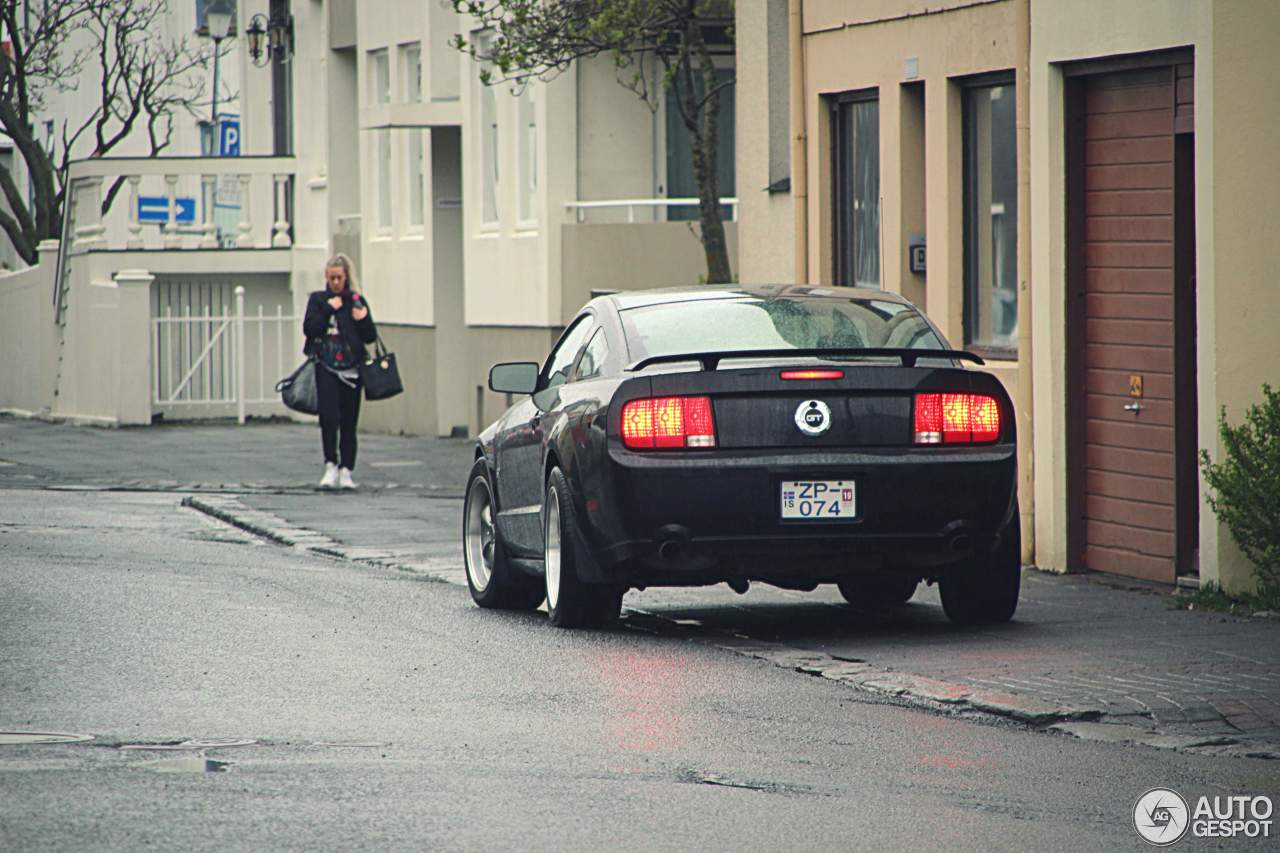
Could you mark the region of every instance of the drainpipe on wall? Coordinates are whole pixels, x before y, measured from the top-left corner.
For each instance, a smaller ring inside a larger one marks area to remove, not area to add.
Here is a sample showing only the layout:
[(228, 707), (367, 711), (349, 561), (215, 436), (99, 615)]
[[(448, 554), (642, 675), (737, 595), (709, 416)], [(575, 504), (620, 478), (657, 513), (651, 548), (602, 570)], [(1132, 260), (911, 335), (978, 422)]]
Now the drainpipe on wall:
[(795, 226), (795, 284), (808, 284), (807, 148), (806, 144), (807, 136), (805, 110), (805, 90), (803, 52), (803, 0), (790, 0), (788, 33), (789, 43), (788, 57), (789, 69), (791, 149), (791, 188)]
[(1017, 260), (1018, 294), (1018, 375), (1016, 407), (1018, 435), (1018, 487), (1022, 524), (1022, 559), (1024, 564), (1035, 564), (1034, 442), (1031, 425), (1032, 421), (1033, 362), (1031, 329), (1032, 323), (1030, 192), (1030, 81), (1029, 77), (1031, 0), (1017, 0), (1015, 21), (1016, 59), (1017, 63), (1015, 84), (1016, 104), (1017, 212), (1018, 253)]

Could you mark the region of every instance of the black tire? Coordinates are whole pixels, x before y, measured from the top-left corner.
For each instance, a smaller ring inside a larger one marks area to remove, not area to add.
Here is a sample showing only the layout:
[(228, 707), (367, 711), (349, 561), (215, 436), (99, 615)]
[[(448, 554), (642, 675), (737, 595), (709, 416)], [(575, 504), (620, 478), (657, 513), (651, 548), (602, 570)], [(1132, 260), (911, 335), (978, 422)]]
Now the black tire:
[(1005, 530), (998, 546), (989, 554), (955, 566), (939, 580), (940, 595), (945, 613), (952, 622), (958, 625), (976, 625), (1009, 622), (1016, 610), (1020, 591), (1021, 571), (1021, 549), (1019, 516), (1016, 509), (1012, 521)]
[(494, 503), (492, 486), (485, 461), (476, 460), (469, 476), (463, 510), (463, 549), (468, 588), (474, 601), (482, 608), (533, 610), (541, 604), (544, 595), (542, 585), (512, 567), (506, 558), (506, 550), (493, 515)]
[(844, 580), (838, 583), (838, 590), (849, 604), (861, 607), (889, 607), (905, 604), (915, 594), (919, 580), (911, 576), (889, 575)]
[(606, 627), (619, 617), (623, 593), (616, 588), (582, 581), (578, 575), (581, 543), (568, 480), (557, 466), (552, 470), (547, 482), (542, 515), (544, 539), (544, 564), (549, 621), (554, 626), (563, 628)]

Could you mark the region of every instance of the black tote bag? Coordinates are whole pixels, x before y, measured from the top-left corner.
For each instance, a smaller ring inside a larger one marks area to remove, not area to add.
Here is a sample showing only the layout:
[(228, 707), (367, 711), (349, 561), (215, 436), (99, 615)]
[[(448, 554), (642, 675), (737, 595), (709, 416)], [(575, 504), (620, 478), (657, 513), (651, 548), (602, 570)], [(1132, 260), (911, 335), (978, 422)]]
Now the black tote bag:
[(309, 357), (293, 373), (276, 383), (276, 389), (281, 395), (283, 404), (290, 409), (305, 414), (314, 415), (318, 414), (319, 408), (315, 372), (318, 367), (316, 360)]
[(391, 398), (404, 391), (394, 353), (387, 352), (379, 335), (376, 342), (376, 353), (361, 366), (361, 375), (366, 399), (371, 401)]

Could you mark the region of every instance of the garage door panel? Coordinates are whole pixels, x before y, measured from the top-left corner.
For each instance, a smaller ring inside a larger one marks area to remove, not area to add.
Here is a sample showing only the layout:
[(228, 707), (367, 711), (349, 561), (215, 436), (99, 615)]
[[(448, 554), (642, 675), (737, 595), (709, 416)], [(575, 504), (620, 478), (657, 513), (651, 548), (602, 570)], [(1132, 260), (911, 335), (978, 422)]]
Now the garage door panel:
[(1118, 217), (1102, 216), (1088, 217), (1085, 226), (1085, 240), (1091, 242), (1171, 242), (1174, 234), (1172, 216), (1134, 217), (1130, 216)]
[(1173, 578), (1169, 567), (1172, 561), (1168, 558), (1149, 556), (1132, 551), (1090, 545), (1086, 548), (1085, 559), (1086, 565), (1093, 570), (1113, 573), (1146, 580), (1169, 583)]
[(1172, 346), (1171, 324), (1166, 321), (1151, 319), (1091, 319), (1088, 325), (1087, 339), (1089, 343), (1103, 343), (1125, 345), (1154, 346)]
[(1171, 243), (1111, 242), (1088, 242), (1086, 246), (1086, 263), (1093, 268), (1120, 268), (1124, 269), (1147, 268), (1171, 269), (1173, 261), (1173, 248)]
[(1173, 481), (1102, 471), (1089, 471), (1086, 481), (1086, 494), (1173, 507)]
[(1127, 411), (1123, 407), (1136, 401), (1127, 396), (1114, 396), (1089, 393), (1086, 400), (1086, 415), (1091, 419), (1124, 422), (1139, 421), (1148, 425), (1171, 427), (1173, 423), (1173, 402), (1166, 400), (1141, 400), (1142, 410), (1138, 413)]
[(1172, 215), (1172, 190), (1104, 190), (1085, 193), (1090, 215)]
[(1086, 422), (1085, 429), (1086, 442), (1092, 444), (1143, 449), (1174, 451), (1173, 432), (1161, 426), (1144, 423), (1112, 421), (1108, 419), (1091, 419)]
[[(1086, 378), (1090, 392), (1121, 398), (1129, 398), (1129, 379), (1132, 374), (1130, 371), (1093, 369), (1087, 371)], [(1172, 377), (1166, 374), (1153, 374), (1142, 374), (1144, 402), (1152, 400), (1172, 401), (1173, 391)]]
[(1173, 507), (1122, 500), (1090, 494), (1086, 499), (1085, 516), (1089, 519), (1111, 521), (1122, 516), (1126, 518), (1130, 524), (1147, 529), (1172, 533), (1175, 529), (1175, 513)]
[(1171, 106), (1168, 79), (1157, 83), (1118, 87), (1094, 87), (1086, 94), (1085, 108), (1086, 114), (1120, 113), (1161, 108)]
[(1172, 373), (1173, 365), (1173, 354), (1170, 349), (1157, 347), (1127, 346), (1112, 344), (1091, 344), (1086, 346), (1086, 368), (1122, 369), (1137, 373), (1157, 372), (1162, 373)]
[(1086, 191), (1123, 189), (1169, 189), (1173, 187), (1173, 172), (1171, 163), (1151, 163), (1149, 164), (1113, 164), (1089, 166), (1086, 170)]
[(1173, 294), (1172, 277), (1168, 270), (1154, 269), (1124, 270), (1109, 269), (1086, 269), (1086, 285), (1088, 294), (1097, 292), (1163, 294)]
[(1089, 445), (1086, 451), (1086, 461), (1091, 468), (1116, 473), (1172, 479), (1175, 475), (1173, 454), (1166, 452), (1158, 452), (1152, 451)]
[(1129, 525), (1089, 519), (1087, 523), (1089, 544), (1119, 550), (1130, 551), (1149, 556), (1171, 558), (1175, 556), (1176, 550), (1175, 537), (1172, 532), (1150, 530)]
[(1151, 137), (1171, 133), (1173, 125), (1173, 115), (1172, 102), (1163, 108), (1150, 110), (1130, 111), (1123, 113), (1090, 115), (1086, 123), (1086, 140)]
[(1092, 293), (1086, 296), (1086, 316), (1092, 318), (1173, 320), (1173, 300), (1171, 296), (1160, 294), (1138, 294)]
[(1116, 139), (1095, 141), (1086, 143), (1085, 155), (1089, 165), (1122, 164), (1167, 163), (1173, 160), (1173, 139), (1169, 135), (1158, 137)]

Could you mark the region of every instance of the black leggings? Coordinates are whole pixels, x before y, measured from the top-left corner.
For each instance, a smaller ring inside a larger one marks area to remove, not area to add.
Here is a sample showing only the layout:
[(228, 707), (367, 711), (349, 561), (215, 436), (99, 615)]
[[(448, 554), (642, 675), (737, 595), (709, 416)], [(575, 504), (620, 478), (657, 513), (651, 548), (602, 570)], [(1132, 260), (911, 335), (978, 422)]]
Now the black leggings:
[(350, 470), (354, 470), (357, 448), (356, 433), (362, 395), (359, 379), (354, 388), (348, 386), (337, 376), (319, 364), (315, 367), (324, 460)]

